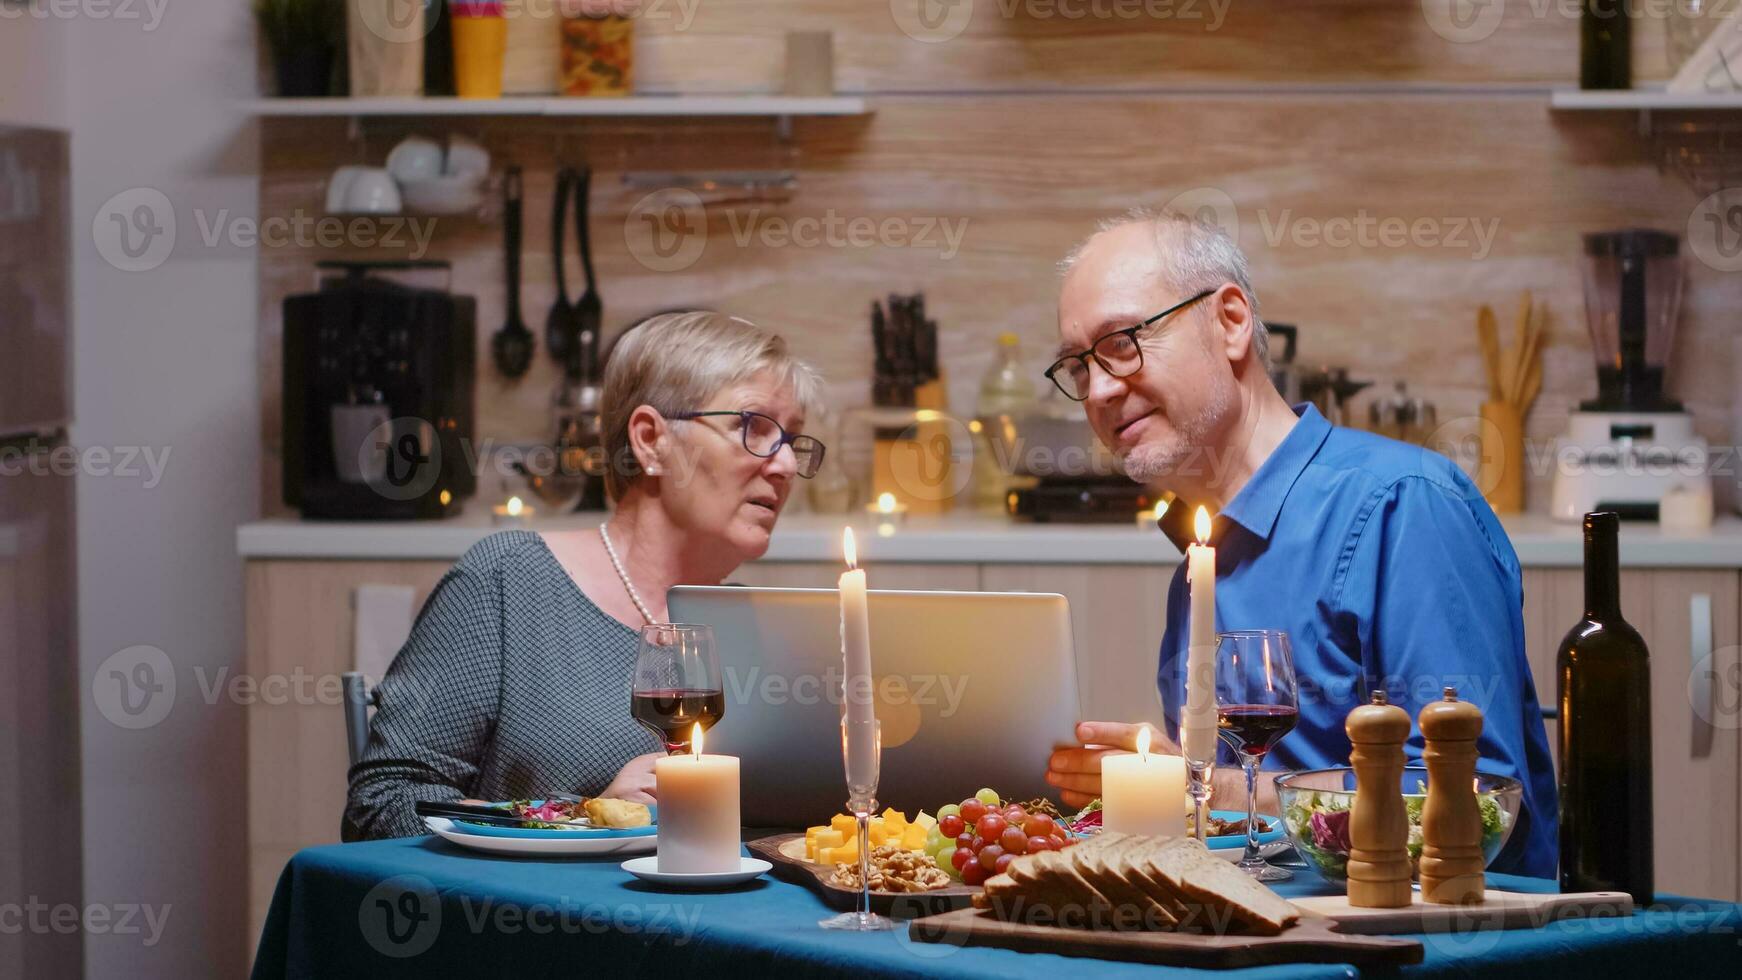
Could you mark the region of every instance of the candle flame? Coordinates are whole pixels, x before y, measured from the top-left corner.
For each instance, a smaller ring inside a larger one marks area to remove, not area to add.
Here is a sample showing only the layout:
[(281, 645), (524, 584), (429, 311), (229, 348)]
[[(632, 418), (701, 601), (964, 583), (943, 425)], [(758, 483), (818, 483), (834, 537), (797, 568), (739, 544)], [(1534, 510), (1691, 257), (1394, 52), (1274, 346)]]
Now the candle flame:
[(856, 557), (856, 550), (853, 532), (851, 527), (845, 527), (843, 535), (843, 548), (847, 565), (850, 570), (857, 568)]
[(519, 516), (523, 509), (523, 501), (517, 496), (511, 496), (506, 503), (506, 509), (509, 516)]
[(1164, 517), (1169, 508), (1169, 500), (1161, 499), (1154, 504), (1151, 515), (1152, 519), (1158, 521)]
[(1136, 746), (1138, 754), (1143, 758), (1147, 757), (1151, 741), (1150, 727), (1146, 725), (1142, 725), (1136, 738)]
[(877, 509), (881, 512), (887, 514), (893, 513), (896, 509), (897, 503), (895, 495), (891, 493), (885, 492), (879, 495), (877, 502)]
[(697, 759), (702, 755), (703, 747), (703, 729), (699, 722), (693, 726), (692, 731), (691, 743), (692, 749), (692, 756)]
[(1210, 535), (1211, 525), (1210, 515), (1205, 507), (1199, 506), (1195, 516), (1195, 531), (1198, 544), (1206, 544)]

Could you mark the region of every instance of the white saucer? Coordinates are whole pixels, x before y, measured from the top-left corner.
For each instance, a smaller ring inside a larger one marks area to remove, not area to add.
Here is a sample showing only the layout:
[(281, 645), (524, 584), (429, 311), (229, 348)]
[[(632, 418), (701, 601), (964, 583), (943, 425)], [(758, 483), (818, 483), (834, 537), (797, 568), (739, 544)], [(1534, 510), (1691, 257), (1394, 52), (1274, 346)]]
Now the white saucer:
[(760, 876), (772, 868), (771, 863), (762, 859), (747, 857), (740, 857), (740, 867), (734, 871), (705, 873), (663, 873), (659, 871), (657, 855), (629, 859), (621, 864), (622, 869), (640, 879), (664, 886), (678, 888), (718, 888), (742, 883)]

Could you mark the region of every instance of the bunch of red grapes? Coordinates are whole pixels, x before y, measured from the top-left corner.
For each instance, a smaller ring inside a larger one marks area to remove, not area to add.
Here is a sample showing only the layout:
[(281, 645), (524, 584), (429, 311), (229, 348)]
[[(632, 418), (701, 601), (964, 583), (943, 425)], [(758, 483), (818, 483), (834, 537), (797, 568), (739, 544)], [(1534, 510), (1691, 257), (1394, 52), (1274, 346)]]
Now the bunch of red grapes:
[(1016, 803), (1003, 804), (994, 792), (983, 789), (976, 796), (939, 808), (937, 831), (946, 844), (934, 855), (938, 865), (959, 877), (965, 885), (977, 886), (993, 875), (1004, 872), (1014, 856), (1064, 848), (1070, 841), (1069, 832), (1046, 813), (1029, 813)]

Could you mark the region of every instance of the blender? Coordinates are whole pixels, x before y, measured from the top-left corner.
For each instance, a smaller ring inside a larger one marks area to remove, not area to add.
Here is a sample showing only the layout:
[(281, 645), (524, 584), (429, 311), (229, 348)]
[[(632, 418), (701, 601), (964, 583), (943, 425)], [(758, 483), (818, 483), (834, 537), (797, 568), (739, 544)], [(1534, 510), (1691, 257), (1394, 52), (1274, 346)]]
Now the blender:
[(1575, 522), (1591, 511), (1614, 511), (1626, 520), (1657, 521), (1664, 496), (1695, 489), (1710, 493), (1706, 442), (1694, 433), (1692, 416), (1665, 391), (1664, 376), (1674, 341), (1683, 281), (1677, 236), (1650, 229), (1629, 229), (1584, 235), (1584, 284), (1586, 317), (1596, 364), (1598, 394), (1569, 415), (1567, 432), (1557, 441), (1551, 515), (1557, 520)]

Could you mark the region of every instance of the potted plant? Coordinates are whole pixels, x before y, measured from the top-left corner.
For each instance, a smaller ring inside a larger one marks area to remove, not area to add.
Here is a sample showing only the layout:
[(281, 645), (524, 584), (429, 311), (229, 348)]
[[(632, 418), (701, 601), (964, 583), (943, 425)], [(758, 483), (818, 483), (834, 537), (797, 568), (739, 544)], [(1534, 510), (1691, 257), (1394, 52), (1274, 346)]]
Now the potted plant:
[(331, 94), (333, 70), (344, 32), (344, 0), (253, 0), (255, 15), (272, 53), (278, 85), (278, 94), (282, 97), (325, 96)]

